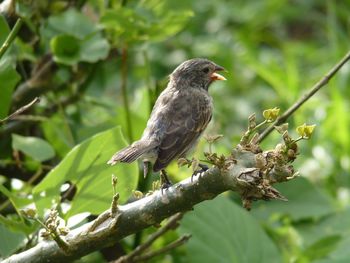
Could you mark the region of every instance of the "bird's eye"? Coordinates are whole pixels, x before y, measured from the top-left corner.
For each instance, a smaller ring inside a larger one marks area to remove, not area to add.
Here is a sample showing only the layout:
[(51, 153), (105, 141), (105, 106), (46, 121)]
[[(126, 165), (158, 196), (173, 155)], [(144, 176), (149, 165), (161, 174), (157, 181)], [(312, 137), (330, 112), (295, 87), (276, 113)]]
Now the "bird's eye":
[(209, 69), (210, 68), (206, 67), (203, 69), (202, 70), (204, 73), (208, 73), (209, 71)]

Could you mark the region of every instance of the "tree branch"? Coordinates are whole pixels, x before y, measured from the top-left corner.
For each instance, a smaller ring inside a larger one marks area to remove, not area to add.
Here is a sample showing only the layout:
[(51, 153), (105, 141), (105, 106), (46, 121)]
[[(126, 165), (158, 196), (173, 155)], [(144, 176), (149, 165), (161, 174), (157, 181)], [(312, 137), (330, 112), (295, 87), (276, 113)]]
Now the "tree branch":
[(319, 90), (329, 82), (342, 67), (345, 64), (350, 60), (350, 52), (348, 52), (329, 72), (312, 87), (309, 91), (309, 92), (304, 95), (296, 102), (282, 115), (278, 118), (276, 120), (273, 124), (264, 130), (261, 134), (258, 140), (260, 142), (264, 140), (274, 129), (274, 126), (278, 126), (282, 124), (298, 109), (307, 101)]
[(176, 213), (191, 210), (195, 204), (214, 198), (221, 193), (230, 190), (239, 193), (245, 206), (249, 209), (251, 200), (258, 200), (283, 199), (282, 195), (270, 185), (274, 183), (286, 181), (293, 177), (294, 171), (290, 164), (291, 160), (285, 153), (285, 149), (278, 146), (274, 150), (263, 152), (253, 141), (236, 147), (228, 157), (222, 156), (218, 157), (214, 154), (210, 154), (210, 160), (216, 165), (205, 172), (202, 176), (186, 179), (169, 188), (162, 193), (158, 191), (135, 202), (120, 206), (115, 209), (110, 209), (104, 212), (95, 220), (71, 231), (64, 239), (68, 246), (68, 251), (62, 250), (55, 241), (42, 241), (32, 248), (19, 254), (12, 256), (4, 261), (4, 263), (15, 262), (62, 262), (79, 258), (92, 252), (111, 245), (127, 236), (153, 225), (158, 224), (164, 219)]

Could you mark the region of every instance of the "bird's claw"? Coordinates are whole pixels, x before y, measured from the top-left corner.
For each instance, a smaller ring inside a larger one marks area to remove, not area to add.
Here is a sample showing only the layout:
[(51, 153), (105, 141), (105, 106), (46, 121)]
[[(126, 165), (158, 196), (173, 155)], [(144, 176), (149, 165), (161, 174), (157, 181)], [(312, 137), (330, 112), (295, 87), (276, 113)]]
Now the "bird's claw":
[(195, 171), (194, 172), (191, 176), (191, 182), (193, 182), (193, 178), (196, 176), (199, 176), (199, 178), (201, 177), (203, 173), (207, 171), (210, 168), (206, 165), (204, 164), (200, 164), (199, 162), (198, 166), (201, 168)]
[(170, 182), (166, 182), (162, 183), (162, 184), (160, 188), (161, 192), (161, 194), (165, 193), (163, 191), (168, 189), (168, 188), (172, 186), (172, 183)]
[(171, 185), (172, 187), (172, 183), (168, 177), (165, 171), (166, 170), (161, 170), (160, 175), (161, 187), (160, 187), (162, 195), (163, 193), (163, 191), (168, 189)]

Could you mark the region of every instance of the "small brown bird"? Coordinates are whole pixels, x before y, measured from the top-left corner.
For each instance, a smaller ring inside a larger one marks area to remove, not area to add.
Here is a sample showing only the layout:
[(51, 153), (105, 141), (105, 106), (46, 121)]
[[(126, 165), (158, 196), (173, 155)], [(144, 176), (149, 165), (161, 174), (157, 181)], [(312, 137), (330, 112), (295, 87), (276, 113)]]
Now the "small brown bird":
[(172, 160), (180, 158), (185, 158), (187, 152), (193, 148), (210, 121), (212, 117), (213, 106), (211, 97), (208, 93), (208, 89), (211, 83), (216, 80), (227, 80), (222, 76), (216, 72), (226, 70), (209, 60), (200, 58), (195, 58), (184, 62), (177, 67), (170, 75), (170, 80), (167, 86), (158, 98), (154, 106), (146, 127), (140, 140), (136, 141), (130, 145), (114, 154), (107, 164), (113, 165), (119, 162), (131, 163), (137, 159), (141, 159), (144, 164), (144, 175), (147, 176), (149, 164), (153, 164), (153, 171), (156, 172), (160, 171), (162, 189), (166, 188), (171, 185), (164, 170)]

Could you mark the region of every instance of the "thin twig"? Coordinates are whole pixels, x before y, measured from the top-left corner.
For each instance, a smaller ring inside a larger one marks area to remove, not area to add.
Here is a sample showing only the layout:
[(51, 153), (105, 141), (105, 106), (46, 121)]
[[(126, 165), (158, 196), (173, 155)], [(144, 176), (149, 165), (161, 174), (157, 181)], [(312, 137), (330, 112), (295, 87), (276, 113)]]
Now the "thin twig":
[(191, 237), (191, 235), (187, 234), (185, 234), (173, 242), (169, 244), (158, 250), (149, 252), (144, 254), (140, 256), (135, 257), (133, 260), (133, 262), (137, 262), (146, 261), (154, 257), (164, 254), (169, 251), (174, 249), (182, 245), (188, 241)]
[(16, 111), (5, 118), (1, 120), (0, 119), (0, 123), (6, 122), (8, 120), (13, 119), (13, 118), (27, 110), (35, 104), (39, 102), (40, 102), (40, 98), (38, 97), (35, 98), (29, 103), (23, 106), (17, 110)]
[(51, 56), (49, 56), (46, 62), (40, 63), (40, 64), (31, 77), (26, 81), (20, 84), (14, 92), (12, 97), (13, 105), (18, 105), (31, 96), (33, 96), (33, 91), (39, 91), (35, 94), (42, 94), (53, 89), (42, 88), (42, 82), (47, 80), (48, 76), (50, 76), (52, 71), (52, 69), (55, 64)]
[(129, 254), (118, 259), (115, 263), (132, 262), (133, 258), (140, 255), (152, 245), (154, 241), (171, 229), (172, 229), (176, 228), (177, 224), (178, 221), (182, 218), (183, 214), (184, 213), (177, 213), (169, 219), (167, 223), (161, 228), (157, 231), (148, 237), (148, 239), (143, 243), (137, 247), (130, 253)]
[(16, 37), (23, 23), (23, 22), (22, 18), (18, 18), (14, 26), (11, 31), (7, 37), (5, 41), (2, 45), (0, 49), (0, 60), (2, 57), (10, 46)]
[(319, 90), (328, 83), (341, 68), (342, 66), (350, 60), (350, 52), (348, 52), (330, 71), (311, 88), (309, 92), (304, 95), (296, 102), (282, 115), (278, 118), (277, 118), (275, 122), (263, 131), (258, 139), (258, 143), (262, 141), (274, 130), (274, 126), (277, 126), (282, 124), (283, 123), (298, 109), (307, 101)]

